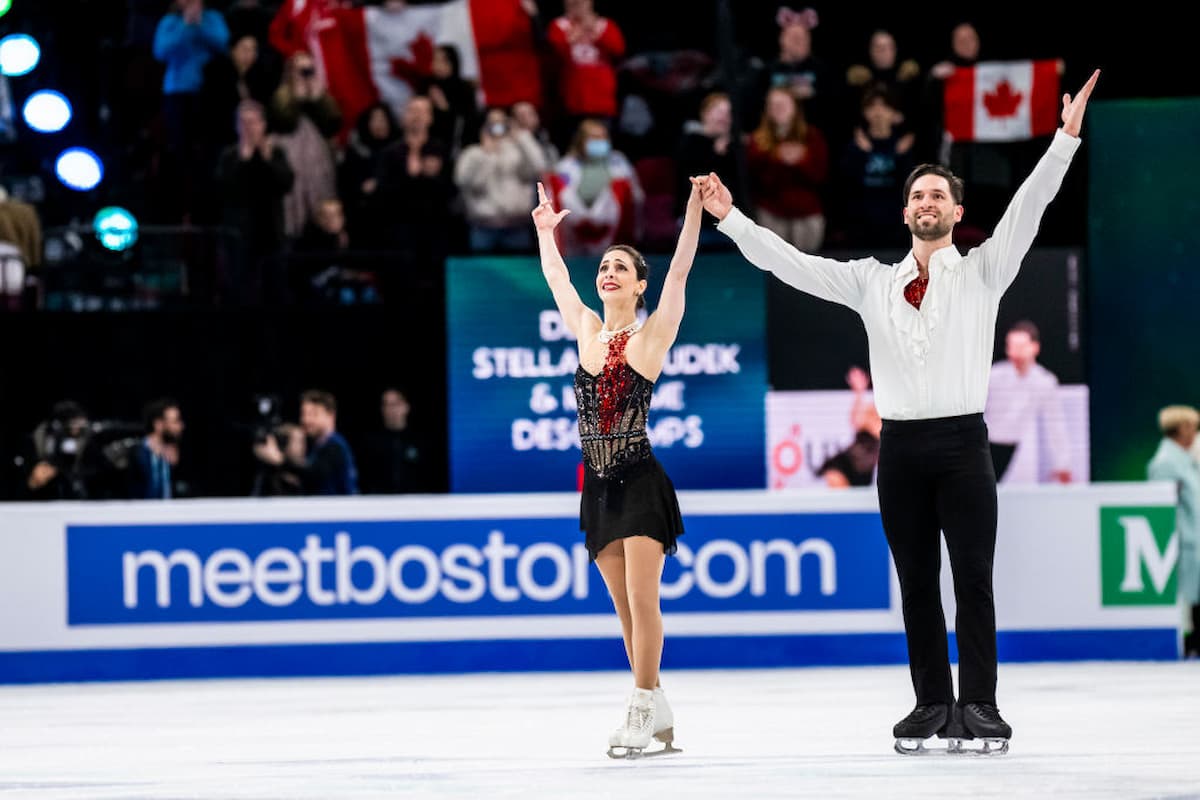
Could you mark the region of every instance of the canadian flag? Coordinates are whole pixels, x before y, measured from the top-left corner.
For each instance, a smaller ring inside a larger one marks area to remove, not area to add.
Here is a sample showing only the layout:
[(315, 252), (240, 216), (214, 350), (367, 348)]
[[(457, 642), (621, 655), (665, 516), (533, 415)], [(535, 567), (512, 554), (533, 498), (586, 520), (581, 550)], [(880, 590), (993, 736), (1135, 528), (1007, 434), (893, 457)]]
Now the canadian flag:
[(995, 142), (1024, 140), (1053, 133), (1057, 126), (1059, 113), (1059, 81), (1057, 61), (1052, 60), (1005, 62), (981, 62), (972, 67), (958, 69), (944, 82), (944, 125), (946, 133), (955, 141)]
[(355, 8), (343, 0), (285, 0), (270, 27), (270, 43), (287, 57), (300, 50), (310, 51), (321, 66), (328, 89), (338, 102), (347, 126), (352, 126), (360, 113), (379, 99), (399, 113), (412, 95), (423, 88), (429, 78), (434, 50), (440, 44), (455, 45), (460, 58), (460, 75), (467, 80), (479, 81), (485, 104), (507, 106), (524, 99), (542, 106), (540, 74), (529, 15), (517, 0), (459, 0), (421, 5), (398, 4)]

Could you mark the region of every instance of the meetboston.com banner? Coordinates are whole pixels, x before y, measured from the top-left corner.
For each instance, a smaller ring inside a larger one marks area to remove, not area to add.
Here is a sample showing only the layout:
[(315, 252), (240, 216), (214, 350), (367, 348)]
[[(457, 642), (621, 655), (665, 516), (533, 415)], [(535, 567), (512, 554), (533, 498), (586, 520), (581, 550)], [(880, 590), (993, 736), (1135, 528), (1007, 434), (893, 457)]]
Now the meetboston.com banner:
[[(577, 344), (563, 324), (536, 258), (524, 257), (451, 259), (447, 265), (447, 308), (451, 487), (454, 492), (569, 491), (576, 487), (580, 459), (573, 379), (579, 363)], [(733, 255), (698, 255), (688, 278), (687, 307), (679, 334), (656, 383), (648, 425), (651, 444), (678, 489), (765, 487), (764, 416), (766, 373), (763, 274)], [(584, 303), (602, 313), (595, 284), (599, 258), (570, 260), (571, 278)], [(654, 311), (670, 259), (652, 256), (647, 305)]]
[[(573, 493), (424, 498), (19, 505), (0, 507), (0, 603), (19, 612), (0, 616), (0, 682), (218, 676), (623, 668), (624, 656), (616, 620), (598, 572), (580, 542)], [(903, 663), (903, 613), (872, 490), (682, 492), (686, 531), (664, 574), (662, 591), (667, 637), (664, 668)], [(1120, 484), (1098, 487), (1002, 489), (995, 586), (1000, 655), (1003, 660), (1178, 657), (1175, 564), (1179, 552), (1169, 485)], [(942, 571), (947, 620), (954, 620), (948, 571)]]

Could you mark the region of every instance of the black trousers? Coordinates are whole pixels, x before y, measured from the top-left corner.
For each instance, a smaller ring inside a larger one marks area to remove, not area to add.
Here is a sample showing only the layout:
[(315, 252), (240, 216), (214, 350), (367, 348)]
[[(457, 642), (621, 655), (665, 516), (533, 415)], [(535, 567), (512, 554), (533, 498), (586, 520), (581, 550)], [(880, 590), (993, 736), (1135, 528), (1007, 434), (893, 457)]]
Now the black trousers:
[(948, 655), (947, 634), (939, 587), (941, 559), (939, 531), (944, 533), (951, 564), (957, 609), (956, 632), (959, 655), (959, 702), (995, 703), (996, 669), (996, 637), (992, 579), (997, 521), (996, 478), (982, 413), (957, 417), (906, 421), (883, 421), (877, 481), (882, 522), (899, 576), (911, 675), (918, 704), (953, 703), (955, 698)]

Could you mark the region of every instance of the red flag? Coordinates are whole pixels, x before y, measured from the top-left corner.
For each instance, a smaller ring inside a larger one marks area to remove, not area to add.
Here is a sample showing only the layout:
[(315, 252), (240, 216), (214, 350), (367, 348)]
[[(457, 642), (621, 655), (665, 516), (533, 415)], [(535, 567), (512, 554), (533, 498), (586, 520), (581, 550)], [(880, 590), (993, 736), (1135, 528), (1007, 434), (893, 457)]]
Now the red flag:
[(944, 124), (947, 134), (955, 141), (995, 142), (1024, 140), (1053, 133), (1058, 126), (1059, 96), (1058, 61), (1053, 60), (1009, 62), (982, 62), (968, 68), (959, 68), (944, 82)]

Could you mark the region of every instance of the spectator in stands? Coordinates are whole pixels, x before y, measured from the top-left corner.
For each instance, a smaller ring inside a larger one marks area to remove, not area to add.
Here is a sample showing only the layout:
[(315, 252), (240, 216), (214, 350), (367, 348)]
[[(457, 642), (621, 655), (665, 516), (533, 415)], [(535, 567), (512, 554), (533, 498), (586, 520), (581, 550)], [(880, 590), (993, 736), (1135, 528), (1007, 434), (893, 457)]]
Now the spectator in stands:
[(221, 12), (204, 8), (204, 0), (175, 0), (171, 11), (160, 20), (154, 36), (154, 56), (166, 66), (163, 81), (163, 120), (165, 135), (162, 172), (162, 207), (171, 221), (187, 221), (194, 211), (200, 182), (204, 180), (203, 137), (205, 129), (201, 117), (201, 95), (205, 67), (212, 58), (224, 52), (228, 44), (229, 33)]
[(130, 474), (130, 497), (137, 499), (169, 499), (175, 495), (173, 472), (179, 463), (180, 447), (184, 427), (178, 402), (168, 398), (162, 398), (147, 404), (143, 414), (146, 435), (131, 453)]
[(551, 22), (547, 32), (547, 40), (558, 60), (559, 79), (557, 104), (564, 116), (559, 127), (560, 143), (573, 133), (584, 119), (599, 120), (609, 125), (618, 112), (616, 65), (625, 54), (625, 41), (622, 32), (612, 20), (596, 15), (593, 0), (564, 0), (565, 14)]
[(549, 180), (556, 208), (572, 212), (557, 226), (560, 250), (567, 255), (601, 255), (615, 241), (637, 241), (643, 193), (635, 171), (623, 154), (612, 150), (607, 128), (597, 120), (585, 120), (580, 126), (567, 154), (556, 166)]
[(37, 268), (42, 259), (43, 235), (40, 216), (35, 206), (9, 196), (7, 189), (0, 185), (0, 308), (21, 309), (25, 304), (26, 280), (29, 273)]
[(455, 166), (454, 179), (464, 200), (470, 231), (471, 250), (482, 253), (493, 252), (516, 253), (531, 252), (534, 244), (528, 214), (532, 187), (551, 165), (544, 160), (544, 151), (528, 131), (514, 127), (504, 109), (490, 109), (481, 128), (479, 143), (465, 148)]
[(807, 118), (820, 127), (828, 124), (829, 108), (835, 90), (823, 61), (813, 54), (812, 32), (818, 24), (818, 17), (815, 10), (808, 8), (798, 12), (783, 6), (777, 13), (776, 20), (780, 28), (778, 57), (765, 69), (765, 86), (761, 87), (755, 105), (761, 105), (762, 99), (769, 90), (779, 88), (788, 91), (804, 109)]
[(316, 216), (295, 244), (289, 258), (289, 283), (295, 298), (348, 305), (365, 302), (378, 302), (375, 273), (362, 268), (367, 264), (354, 256), (342, 202), (336, 198), (328, 198), (319, 204)]
[(383, 222), (390, 246), (399, 250), (405, 266), (431, 275), (439, 271), (447, 249), (451, 215), (450, 206), (454, 188), (448, 176), (446, 145), (432, 137), (433, 105), (428, 97), (418, 95), (411, 98), (405, 108), (402, 120), (402, 135), (380, 154), (376, 193), (384, 214)]
[(910, 58), (899, 62), (897, 44), (893, 35), (887, 30), (877, 29), (870, 35), (866, 63), (857, 63), (849, 67), (846, 74), (847, 94), (847, 108), (850, 120), (856, 120), (862, 105), (863, 96), (868, 92), (884, 91), (902, 117), (898, 125), (908, 131), (914, 128), (920, 97), (920, 65)]
[(827, 178), (828, 155), (824, 137), (819, 129), (807, 122), (803, 110), (792, 92), (782, 88), (773, 88), (768, 93), (761, 122), (749, 139), (747, 153), (751, 198), (757, 208), (757, 218), (760, 223), (803, 252), (818, 252), (823, 244), (826, 222), (820, 192)]
[(855, 247), (894, 247), (900, 249), (907, 247), (910, 235), (895, 210), (902, 204), (903, 184), (913, 165), (914, 134), (901, 132), (898, 126), (902, 117), (881, 85), (868, 89), (862, 97), (860, 123), (855, 128), (842, 160), (843, 185), (847, 193), (846, 221), (850, 244)]
[[(682, 217), (691, 189), (689, 178), (715, 172), (721, 176), (730, 175), (726, 180), (737, 203), (745, 205), (744, 188), (745, 181), (735, 151), (741, 144), (735, 139), (730, 98), (725, 92), (713, 92), (704, 97), (699, 108), (699, 120), (686, 123), (676, 159), (676, 215)], [(703, 225), (701, 231), (701, 245), (706, 244), (706, 234), (714, 234), (717, 241), (727, 238), (715, 231), (712, 225)]]
[(473, 135), (478, 123), (479, 111), (476, 100), (477, 86), (461, 77), (460, 56), (456, 47), (449, 45), (439, 45), (434, 51), (431, 67), (431, 74), (426, 93), (434, 107), (434, 119), (430, 135), (446, 145), (450, 159), (456, 158), (466, 140)]
[(264, 104), (268, 103), (279, 80), (278, 72), (273, 68), (268, 55), (261, 52), (259, 41), (248, 33), (234, 39), (228, 53), (212, 58), (205, 69), (203, 96), (205, 121), (209, 124), (208, 143), (218, 151), (236, 140), (236, 127), (233, 123), (238, 105), (242, 100), (252, 99)]
[(216, 172), (223, 224), (238, 237), (232, 275), (224, 277), (235, 285), (223, 287), (228, 291), (232, 289), (242, 302), (252, 301), (262, 296), (264, 272), (269, 272), (274, 259), (279, 256), (284, 241), (283, 199), (293, 184), (293, 171), (283, 150), (267, 132), (265, 109), (256, 100), (243, 100), (238, 106), (238, 142), (226, 148), (219, 158)]
[(289, 237), (298, 236), (315, 214), (318, 204), (327, 197), (336, 196), (336, 174), (333, 154), (329, 139), (341, 128), (341, 113), (335, 100), (328, 92), (311, 54), (299, 51), (288, 60), (281, 83), (273, 96), (270, 108), (270, 128), (275, 131), (295, 174), (295, 180), (284, 202), (284, 232)]
[(409, 424), (411, 408), (405, 392), (395, 387), (384, 390), (381, 396), (381, 414), (382, 428), (367, 439), (364, 444), (363, 473), (364, 492), (371, 494), (392, 494), (431, 491), (432, 483), (426, 450), (427, 446), (423, 439)]
[(557, 164), (560, 157), (558, 149), (553, 143), (549, 133), (542, 124), (540, 112), (532, 102), (520, 101), (512, 106), (510, 110), (511, 121), (514, 128), (525, 130), (531, 134), (542, 150), (544, 163), (551, 165)]
[(1197, 441), (1197, 431), (1200, 426), (1200, 414), (1194, 407), (1177, 405), (1164, 408), (1159, 412), (1159, 427), (1163, 436), (1158, 448), (1147, 468), (1148, 479), (1173, 483), (1177, 489), (1176, 523), (1175, 528), (1179, 546), (1177, 588), (1179, 600), (1190, 612), (1190, 630), (1184, 638), (1184, 657), (1188, 658), (1200, 656), (1200, 466), (1189, 451)]
[(327, 391), (307, 390), (301, 396), (301, 426), (308, 441), (308, 446), (303, 456), (290, 447), (287, 452), (280, 449), (274, 436), (269, 436), (254, 446), (255, 456), (265, 463), (283, 468), (299, 478), (304, 494), (322, 496), (358, 494), (358, 477), (353, 455), (346, 441), (336, 430), (337, 406), (335, 397)]
[(344, 200), (349, 228), (357, 243), (367, 247), (380, 247), (383, 233), (382, 211), (377, 200), (376, 192), (382, 154), (400, 136), (400, 129), (388, 104), (379, 102), (367, 108), (359, 117), (356, 126), (350, 133), (338, 171), (339, 196)]

